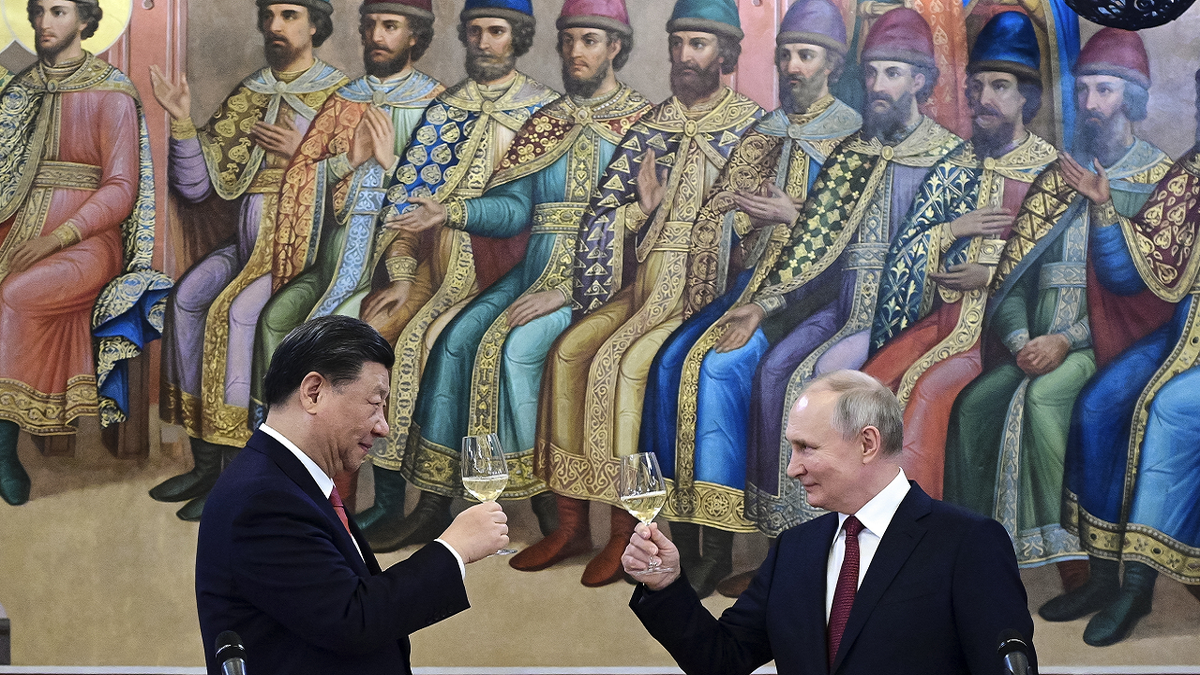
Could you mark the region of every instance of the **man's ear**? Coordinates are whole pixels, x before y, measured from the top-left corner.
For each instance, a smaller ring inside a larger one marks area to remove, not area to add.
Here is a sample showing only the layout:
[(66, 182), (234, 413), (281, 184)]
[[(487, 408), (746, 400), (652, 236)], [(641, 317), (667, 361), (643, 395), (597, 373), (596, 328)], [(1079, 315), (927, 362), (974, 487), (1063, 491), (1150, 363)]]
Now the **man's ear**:
[(881, 435), (877, 427), (871, 426), (865, 426), (860, 433), (860, 440), (863, 444), (862, 457), (864, 463), (870, 463), (881, 457), (883, 452)]
[(924, 88), (926, 84), (926, 77), (924, 73), (915, 73), (913, 79), (914, 85), (911, 92), (914, 96)]
[(302, 381), (298, 393), (302, 408), (310, 414), (316, 412), (323, 394), (328, 387), (328, 381), (321, 375), (315, 371), (307, 374)]

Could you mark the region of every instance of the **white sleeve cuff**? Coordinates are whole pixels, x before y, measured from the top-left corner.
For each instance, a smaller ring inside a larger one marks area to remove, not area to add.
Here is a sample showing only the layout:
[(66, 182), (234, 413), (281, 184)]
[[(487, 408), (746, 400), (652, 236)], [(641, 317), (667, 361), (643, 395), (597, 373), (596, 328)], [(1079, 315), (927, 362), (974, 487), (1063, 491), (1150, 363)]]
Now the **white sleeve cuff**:
[(450, 544), (439, 538), (434, 540), (443, 545), (452, 553), (458, 564), (461, 576), (465, 581), (465, 564), (463, 558)]

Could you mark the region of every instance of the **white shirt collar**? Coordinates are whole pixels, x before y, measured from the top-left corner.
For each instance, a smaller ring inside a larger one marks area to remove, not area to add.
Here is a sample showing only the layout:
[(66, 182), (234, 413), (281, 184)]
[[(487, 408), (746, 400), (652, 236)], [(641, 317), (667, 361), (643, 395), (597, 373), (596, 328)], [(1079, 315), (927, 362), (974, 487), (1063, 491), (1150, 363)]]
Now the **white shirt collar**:
[[(895, 478), (884, 488), (854, 514), (867, 530), (881, 538), (892, 520), (899, 506), (909, 491), (911, 487), (902, 467)], [(843, 525), (849, 514), (839, 514), (839, 528)]]
[(308, 471), (324, 495), (328, 499), (334, 487), (334, 481), (308, 456), (293, 443), (278, 431), (264, 423), (258, 428), (279, 442), (286, 448), (295, 455)]

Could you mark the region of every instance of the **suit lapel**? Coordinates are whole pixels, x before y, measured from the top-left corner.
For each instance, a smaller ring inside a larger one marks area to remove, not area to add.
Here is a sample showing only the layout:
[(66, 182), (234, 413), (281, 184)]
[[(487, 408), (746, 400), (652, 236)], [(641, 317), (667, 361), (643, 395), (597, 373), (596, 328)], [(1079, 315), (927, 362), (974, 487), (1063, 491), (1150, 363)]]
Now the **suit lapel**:
[[(261, 431), (255, 431), (246, 447), (260, 450), (275, 462), (280, 468), (313, 502), (315, 507), (326, 517), (336, 546), (361, 576), (369, 576), (378, 572), (378, 565), (372, 555), (370, 564), (365, 560), (370, 550), (351, 517), (351, 532), (356, 532), (355, 538), (363, 542), (362, 555), (356, 549), (349, 533), (347, 533), (328, 498), (324, 495), (307, 469), (294, 454), (271, 436)], [(371, 569), (372, 562), (375, 569)]]
[(875, 607), (927, 530), (916, 521), (930, 512), (931, 498), (915, 483), (910, 481), (910, 489), (898, 508), (884, 535), (856, 594), (841, 642), (830, 672), (836, 672)]
[(829, 664), (826, 647), (828, 640), (826, 608), (828, 558), (838, 527), (839, 520), (837, 513), (829, 513), (817, 519), (814, 523), (816, 531), (812, 545), (802, 545), (800, 569), (806, 570), (811, 577), (801, 588), (814, 589), (813, 600), (804, 604), (807, 608), (808, 615), (803, 623), (806, 633), (800, 644), (809, 644), (820, 647), (804, 651), (809, 655), (809, 663), (806, 672), (828, 673)]

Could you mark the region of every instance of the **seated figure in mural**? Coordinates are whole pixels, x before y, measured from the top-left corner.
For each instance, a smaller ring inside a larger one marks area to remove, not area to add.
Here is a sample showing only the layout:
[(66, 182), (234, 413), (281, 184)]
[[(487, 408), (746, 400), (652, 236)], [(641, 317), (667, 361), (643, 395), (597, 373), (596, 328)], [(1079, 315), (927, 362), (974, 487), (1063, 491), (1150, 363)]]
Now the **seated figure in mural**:
[[(945, 463), (945, 499), (1002, 522), (1015, 542), (1019, 564), (1031, 566), (1057, 561), (1065, 588), (1077, 587), (1084, 566), (1067, 562), (1082, 557), (1080, 540), (1061, 526), (1063, 471), (1072, 407), (1081, 389), (1097, 370), (1099, 341), (1114, 340), (1113, 319), (1103, 306), (1092, 302), (1097, 279), (1088, 273), (1089, 230), (1093, 228), (1086, 199), (1068, 181), (1073, 160), (1064, 155), (1038, 177), (1026, 198), (1000, 260), (985, 318), (988, 333), (1006, 349), (998, 349), (998, 363), (963, 390), (955, 403), (947, 435)], [(1171, 163), (1161, 150), (1133, 135), (1133, 123), (1146, 117), (1150, 71), (1148, 57), (1138, 33), (1103, 28), (1085, 44), (1075, 68), (1077, 108), (1080, 112), (1073, 151), (1086, 166), (1096, 162), (1112, 177), (1115, 208), (1125, 215), (1135, 214)]]
[(524, 260), (465, 307), (448, 325), (433, 345), (426, 364), (403, 465), (403, 475), (423, 492), (414, 512), (408, 516), (396, 546), (424, 543), (436, 537), (450, 520), (451, 498), (463, 495), (459, 462), (461, 439), (466, 435), (498, 434), (507, 457), (509, 479), (502, 498), (530, 498), (544, 536), (558, 528), (554, 496), (532, 470), (538, 394), (546, 355), (552, 343), (569, 324), (579, 225), (600, 178), (626, 131), (653, 106), (646, 98), (616, 80), (616, 72), (627, 62), (633, 36), (624, 0), (566, 0), (557, 23), (565, 95), (537, 112), (519, 133), (483, 197), (464, 200), (458, 217), (444, 225), (476, 236), (510, 237), (528, 229), (530, 234)]
[(755, 531), (755, 526), (743, 517), (745, 426), (708, 415), (712, 401), (748, 397), (749, 390), (706, 379), (702, 392), (699, 386), (702, 360), (721, 334), (711, 326), (744, 294), (749, 284), (770, 272), (821, 166), (842, 140), (859, 129), (862, 116), (829, 94), (829, 87), (840, 75), (847, 42), (841, 12), (828, 0), (803, 0), (789, 8), (775, 41), (781, 107), (757, 122), (740, 140), (693, 228), (693, 241), (729, 243), (732, 260), (718, 256), (719, 250), (707, 250), (713, 272), (694, 290), (716, 298), (688, 317), (660, 348), (651, 369), (643, 406), (639, 451), (655, 453), (676, 495), (688, 495), (686, 499), (671, 499), (663, 510), (690, 582), (702, 598), (732, 571), (733, 533)]
[[(1096, 611), (1082, 635), (1085, 642), (1094, 646), (1110, 645), (1127, 637), (1139, 619), (1150, 612), (1155, 581), (1160, 573), (1188, 585), (1194, 594), (1200, 584), (1200, 518), (1196, 507), (1200, 490), (1200, 468), (1194, 448), (1200, 429), (1200, 370), (1196, 367), (1200, 349), (1200, 290), (1196, 244), (1200, 228), (1200, 132), (1194, 147), (1174, 164), (1135, 218), (1124, 218), (1103, 169), (1098, 176), (1079, 167), (1079, 190), (1091, 200), (1091, 269), (1097, 281), (1093, 302), (1105, 304), (1116, 332), (1145, 332), (1144, 316), (1151, 305), (1163, 305), (1162, 324), (1119, 354), (1083, 388), (1074, 410), (1065, 464), (1063, 526), (1078, 536), (1089, 557), (1091, 576), (1086, 584), (1046, 603), (1039, 611), (1043, 618), (1054, 621), (1075, 620)], [(1200, 94), (1199, 71), (1195, 80)]]
[[(559, 338), (547, 357), (538, 410), (534, 471), (557, 495), (560, 526), (553, 534), (515, 556), (510, 563), (516, 569), (534, 571), (591, 550), (588, 500), (611, 505), (611, 533), (604, 550), (589, 562), (581, 579), (584, 586), (600, 586), (622, 578), (620, 557), (637, 521), (620, 506), (615, 477), (621, 456), (636, 452), (645, 384), (655, 352), (689, 312), (701, 308), (712, 296), (692, 295), (688, 290), (710, 271), (709, 261), (697, 258), (693, 227), (708, 192), (741, 136), (764, 112), (755, 102), (722, 85), (720, 76), (736, 68), (743, 34), (733, 0), (678, 0), (668, 23), (672, 96), (646, 114), (621, 141), (580, 224), (573, 288), (576, 323)], [(637, 257), (633, 278), (622, 283), (627, 235), (635, 234), (629, 254)]]
[(261, 389), (271, 354), (289, 331), (307, 319), (334, 313), (358, 318), (360, 301), (369, 289), (373, 270), (376, 220), (384, 195), (384, 182), (404, 152), (422, 114), (443, 88), (437, 81), (413, 67), (431, 44), (434, 34), (431, 0), (365, 0), (360, 7), (359, 33), (362, 43), (365, 75), (336, 91), (318, 112), (285, 174), (275, 228), (272, 276), (276, 292), (261, 312), (256, 333), (251, 385), (250, 424), (253, 429), (265, 416)]
[(389, 283), (373, 290), (361, 303), (361, 316), (396, 347), (396, 363), (392, 370), (388, 417), (390, 432), (373, 450), (375, 505), (357, 516), (375, 552), (396, 550), (403, 535), (406, 480), (401, 471), (428, 351), (448, 322), (472, 299), (511, 269), (524, 253), (526, 237), (495, 239), (451, 227), (432, 227), (448, 213), (460, 218), (463, 201), (481, 195), (522, 126), (543, 106), (558, 98), (558, 93), (515, 69), (518, 58), (529, 51), (534, 37), (533, 10), (529, 0), (468, 0), (460, 15), (458, 35), (465, 48), (467, 78), (440, 94), (425, 112), (408, 147), (387, 185), (381, 216), (384, 225), (376, 243)]
[(715, 402), (707, 414), (727, 426), (743, 425), (747, 427), (745, 516), (769, 537), (818, 513), (807, 506), (800, 486), (784, 474), (789, 449), (781, 444), (784, 415), (805, 381), (818, 371), (861, 366), (866, 359), (868, 335), (886, 251), (930, 169), (963, 140), (919, 112), (919, 104), (930, 92), (939, 72), (932, 64), (933, 39), (928, 26), (918, 13), (904, 8), (889, 11), (874, 25), (863, 50), (869, 100), (862, 130), (844, 141), (825, 163), (772, 271), (716, 324), (724, 333), (702, 363), (700, 386), (738, 387), (751, 394)]
[(871, 334), (872, 357), (862, 369), (894, 390), (905, 407), (905, 439), (902, 460), (906, 473), (934, 498), (942, 498), (945, 439), (952, 403), (959, 392), (979, 375), (982, 367), (979, 343), (989, 283), (1017, 213), (1036, 176), (1058, 155), (1053, 147), (1025, 127), (1037, 112), (1041, 101), (1040, 54), (1030, 18), (1016, 11), (997, 14), (981, 31), (968, 64), (968, 99), (974, 116), (972, 137), (937, 165), (911, 207), (908, 219), (889, 250)]
[(38, 61), (0, 88), (0, 400), (0, 497), (13, 506), (27, 502), (32, 484), (16, 453), (20, 429), (37, 437), (74, 435), (77, 417), (98, 414), (103, 427), (124, 420), (129, 406), (125, 364), (161, 333), (163, 315), (162, 301), (172, 284), (169, 278), (150, 269), (154, 246), (155, 204), (149, 140), (138, 94), (126, 74), (82, 49), (82, 40), (94, 35), (103, 16), (97, 0), (32, 0), (27, 4), (29, 20), (35, 30)]
[(206, 496), (221, 471), (249, 438), (248, 411), (253, 343), (258, 316), (271, 294), (275, 227), (283, 174), (317, 111), (331, 94), (348, 82), (342, 72), (314, 57), (313, 51), (333, 32), (329, 0), (256, 0), (267, 66), (245, 78), (218, 107), (209, 123), (199, 131), (190, 119), (191, 96), (185, 79), (173, 83), (152, 66), (154, 96), (172, 118), (168, 162), (170, 184), (175, 196), (194, 204), (214, 197), (234, 204), (236, 237), (202, 259), (183, 275), (169, 300), (163, 349), (160, 415), (163, 421), (182, 426), (190, 438), (194, 468), (151, 489), (151, 497), (161, 502), (189, 501), (177, 513), (182, 520), (199, 520)]

